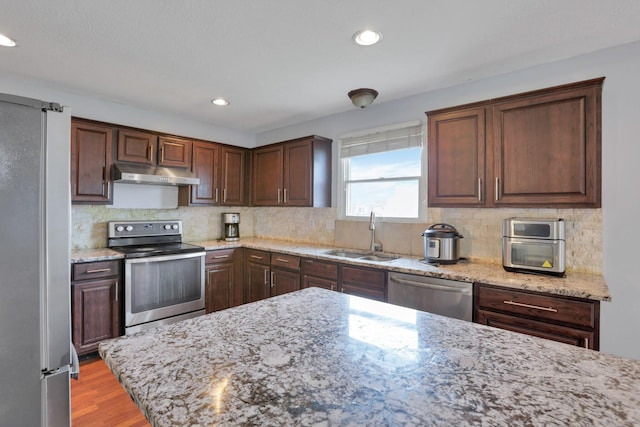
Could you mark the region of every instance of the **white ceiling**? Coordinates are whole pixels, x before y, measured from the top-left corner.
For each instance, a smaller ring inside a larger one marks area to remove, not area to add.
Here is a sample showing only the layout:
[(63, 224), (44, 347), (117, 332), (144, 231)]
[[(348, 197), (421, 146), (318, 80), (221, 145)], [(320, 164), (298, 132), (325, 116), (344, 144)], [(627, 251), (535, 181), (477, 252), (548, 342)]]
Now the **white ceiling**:
[[(364, 86), (380, 91), (376, 104), (431, 90), (560, 59), (640, 39), (640, 1), (628, 0), (225, 0), (7, 0), (0, 5), (0, 32), (17, 40), (17, 48), (0, 48), (0, 73), (29, 80), (44, 80), (49, 87), (154, 111), (163, 111), (234, 130), (257, 133), (353, 109), (346, 92)], [(366, 27), (382, 32), (383, 42), (368, 48), (355, 45), (351, 39), (353, 33)], [(210, 100), (219, 95), (228, 98), (232, 105), (222, 108), (211, 105)]]

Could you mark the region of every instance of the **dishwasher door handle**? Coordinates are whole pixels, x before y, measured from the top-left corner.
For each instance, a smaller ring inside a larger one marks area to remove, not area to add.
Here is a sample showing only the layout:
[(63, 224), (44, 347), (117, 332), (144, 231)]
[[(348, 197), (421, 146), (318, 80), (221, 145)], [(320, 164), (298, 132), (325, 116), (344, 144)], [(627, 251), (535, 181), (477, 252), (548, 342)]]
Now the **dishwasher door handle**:
[(391, 276), (389, 278), (390, 281), (400, 284), (413, 286), (425, 288), (429, 289), (438, 290), (456, 293), (467, 294), (471, 293), (471, 288), (463, 288), (452, 286), (441, 285), (419, 282), (400, 278)]

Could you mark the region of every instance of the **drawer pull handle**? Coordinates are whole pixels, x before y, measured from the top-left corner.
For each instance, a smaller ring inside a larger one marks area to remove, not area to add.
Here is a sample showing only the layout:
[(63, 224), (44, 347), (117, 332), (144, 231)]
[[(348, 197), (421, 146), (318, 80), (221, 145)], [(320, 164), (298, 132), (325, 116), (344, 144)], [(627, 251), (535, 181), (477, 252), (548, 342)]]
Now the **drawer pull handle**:
[(214, 259), (224, 259), (229, 257), (229, 255), (217, 255), (219, 256), (214, 256)]
[(505, 304), (512, 305), (522, 307), (535, 309), (540, 310), (551, 312), (558, 312), (558, 310), (551, 307), (545, 307), (533, 305), (511, 301), (510, 300), (508, 301), (506, 300), (502, 302)]
[(117, 281), (115, 281), (115, 300), (117, 303), (118, 299), (119, 287), (119, 282)]
[(264, 258), (262, 256), (252, 255), (251, 254), (251, 258), (261, 260)]
[(289, 262), (289, 260), (281, 258), (276, 258), (276, 261), (287, 263)]
[(103, 268), (101, 269), (87, 270), (86, 273), (87, 274), (101, 273), (106, 272), (110, 272), (111, 270), (111, 268)]

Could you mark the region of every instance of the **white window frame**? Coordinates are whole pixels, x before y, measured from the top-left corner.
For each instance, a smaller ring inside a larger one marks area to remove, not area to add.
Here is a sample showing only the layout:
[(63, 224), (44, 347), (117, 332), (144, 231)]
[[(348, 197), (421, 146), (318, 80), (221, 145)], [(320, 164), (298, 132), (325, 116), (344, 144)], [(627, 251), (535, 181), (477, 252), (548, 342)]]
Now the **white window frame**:
[[(348, 167), (343, 163), (343, 146), (345, 141), (350, 142), (356, 140), (361, 140), (365, 145), (367, 140), (371, 141), (375, 141), (402, 129), (421, 127), (421, 175), (418, 180), (418, 218), (410, 218), (384, 217), (377, 214), (377, 220), (385, 222), (410, 223), (418, 223), (425, 222), (427, 210), (426, 203), (426, 153), (424, 141), (426, 133), (426, 124), (419, 121), (410, 121), (412, 122), (399, 123), (371, 129), (348, 133), (339, 137), (338, 152), (338, 196), (337, 200), (338, 208), (338, 218), (342, 220), (364, 221), (368, 221), (370, 217), (354, 216), (346, 216), (346, 209), (347, 205), (346, 201), (347, 193), (345, 177), (348, 171)], [(370, 180), (383, 182), (407, 180), (405, 178), (389, 178), (383, 181), (381, 180)]]

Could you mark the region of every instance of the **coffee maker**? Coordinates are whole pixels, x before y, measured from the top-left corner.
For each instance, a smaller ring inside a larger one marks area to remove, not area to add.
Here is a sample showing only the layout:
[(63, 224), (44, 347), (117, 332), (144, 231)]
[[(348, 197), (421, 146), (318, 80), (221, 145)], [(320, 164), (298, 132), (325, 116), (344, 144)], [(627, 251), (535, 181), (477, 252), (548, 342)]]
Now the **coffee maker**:
[(223, 229), (224, 241), (239, 241), (239, 228), (240, 218), (239, 213), (223, 213), (222, 216)]

